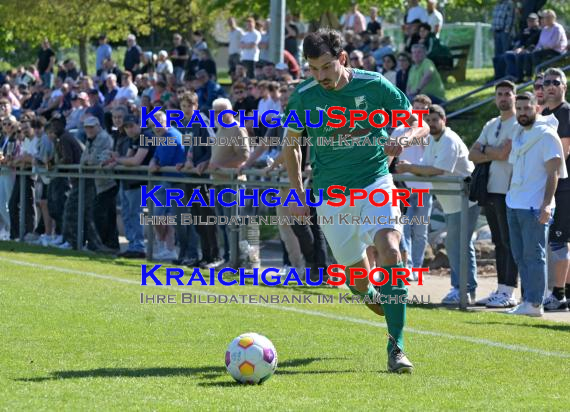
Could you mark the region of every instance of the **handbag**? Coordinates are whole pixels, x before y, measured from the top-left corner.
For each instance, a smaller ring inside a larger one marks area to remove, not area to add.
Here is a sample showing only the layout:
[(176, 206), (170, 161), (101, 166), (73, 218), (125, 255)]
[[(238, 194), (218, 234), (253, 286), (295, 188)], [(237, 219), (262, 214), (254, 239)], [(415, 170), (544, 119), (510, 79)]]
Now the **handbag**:
[(488, 193), (487, 191), (487, 187), (489, 176), (489, 170), (491, 162), (486, 162), (482, 163), (477, 163), (474, 170), (471, 175), (471, 181), (469, 189), (469, 201), (477, 202), (480, 207), (485, 205)]

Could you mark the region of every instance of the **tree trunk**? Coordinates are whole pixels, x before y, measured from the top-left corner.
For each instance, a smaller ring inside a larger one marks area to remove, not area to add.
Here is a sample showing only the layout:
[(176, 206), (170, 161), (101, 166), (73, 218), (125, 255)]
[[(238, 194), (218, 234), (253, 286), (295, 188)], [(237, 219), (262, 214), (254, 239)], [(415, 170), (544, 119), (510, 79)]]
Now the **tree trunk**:
[(86, 37), (82, 37), (79, 41), (79, 56), (81, 72), (84, 74), (82, 75), (88, 75), (87, 51), (87, 46), (88, 42)]

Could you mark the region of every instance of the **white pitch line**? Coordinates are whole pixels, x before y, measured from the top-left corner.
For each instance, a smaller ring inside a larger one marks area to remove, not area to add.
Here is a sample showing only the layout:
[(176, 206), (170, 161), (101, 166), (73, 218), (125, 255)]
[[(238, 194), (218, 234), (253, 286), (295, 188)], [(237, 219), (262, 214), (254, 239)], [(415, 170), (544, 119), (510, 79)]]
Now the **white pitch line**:
[[(472, 337), (425, 330), (421, 330), (413, 328), (406, 328), (405, 332), (456, 340), (520, 352), (533, 353), (549, 357), (564, 358), (570, 358), (570, 354), (561, 352), (547, 351), (516, 344), (507, 344), (486, 339)], [(346, 316), (341, 316), (329, 313), (286, 306), (262, 303), (252, 304), (278, 310), (285, 311), (307, 315), (323, 317), (328, 319), (353, 323), (382, 328), (386, 328), (386, 324), (378, 322)], [(133, 285), (140, 286), (139, 282), (114, 276), (47, 265), (41, 265), (24, 261), (17, 260), (0, 257), (0, 261), (2, 261), (16, 265), (43, 269), (47, 269), (69, 274), (85, 276)], [(149, 286), (151, 287), (183, 291), (201, 295), (205, 295), (218, 296), (219, 294), (198, 290), (173, 286), (163, 285), (165, 286)]]

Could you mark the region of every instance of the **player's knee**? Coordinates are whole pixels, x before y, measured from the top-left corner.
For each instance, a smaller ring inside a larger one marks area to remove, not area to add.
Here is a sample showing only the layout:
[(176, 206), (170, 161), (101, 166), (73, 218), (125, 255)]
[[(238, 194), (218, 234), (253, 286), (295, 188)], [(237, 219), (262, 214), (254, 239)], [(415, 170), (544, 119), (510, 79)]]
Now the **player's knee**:
[(394, 265), (398, 263), (401, 259), (401, 254), (399, 248), (389, 246), (380, 251), (379, 252), (382, 263), (383, 266), (390, 265)]

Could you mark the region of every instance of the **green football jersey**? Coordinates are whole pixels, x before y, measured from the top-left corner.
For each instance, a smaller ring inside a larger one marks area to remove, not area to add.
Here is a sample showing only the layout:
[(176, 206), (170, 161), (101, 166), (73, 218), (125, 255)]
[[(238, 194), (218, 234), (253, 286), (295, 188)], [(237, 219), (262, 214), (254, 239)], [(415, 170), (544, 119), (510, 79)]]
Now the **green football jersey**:
[[(405, 94), (393, 85), (381, 74), (352, 68), (354, 77), (340, 90), (326, 90), (314, 79), (308, 79), (299, 84), (289, 98), (289, 102), (282, 118), (287, 119), (293, 109), (304, 128), (300, 129), (297, 124), (290, 122), (287, 128), (301, 133), (306, 128), (311, 144), (310, 151), (314, 190), (324, 189), (326, 198), (326, 189), (332, 185), (340, 185), (353, 189), (366, 187), (389, 172), (388, 160), (383, 148), (382, 139), (388, 136), (386, 129), (372, 126), (368, 118), (355, 122), (354, 127), (350, 127), (349, 110), (363, 110), (369, 113), (380, 109), (385, 110), (390, 116), (392, 110), (411, 110), (411, 105)], [(339, 123), (338, 119), (328, 118), (326, 111), (333, 106), (340, 106), (346, 108), (344, 115), (338, 110), (334, 111), (334, 116), (343, 115), (346, 119), (346, 125), (341, 128), (335, 128), (326, 125), (329, 120), (334, 123)], [(320, 116), (319, 111), (323, 111), (322, 115), (323, 121), (321, 127), (307, 127), (306, 110), (310, 110), (310, 124), (318, 124)], [(383, 116), (379, 114), (372, 119), (379, 125), (384, 121)], [(370, 145), (370, 141), (379, 143)]]

